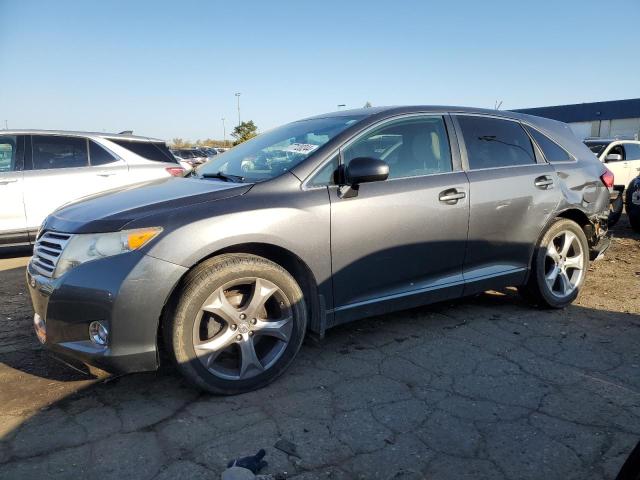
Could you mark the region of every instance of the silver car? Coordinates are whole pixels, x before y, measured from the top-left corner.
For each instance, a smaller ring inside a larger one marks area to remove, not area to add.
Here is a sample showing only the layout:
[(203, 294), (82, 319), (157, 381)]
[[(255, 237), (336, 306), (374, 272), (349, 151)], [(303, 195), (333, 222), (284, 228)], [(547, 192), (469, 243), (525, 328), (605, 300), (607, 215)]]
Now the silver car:
[(0, 247), (32, 244), (39, 227), (46, 216), (61, 205), (88, 195), (144, 181), (173, 176), (183, 176), (185, 172), (169, 151), (164, 141), (131, 135), (79, 132), (26, 130), (9, 130), (0, 132), (0, 243)]

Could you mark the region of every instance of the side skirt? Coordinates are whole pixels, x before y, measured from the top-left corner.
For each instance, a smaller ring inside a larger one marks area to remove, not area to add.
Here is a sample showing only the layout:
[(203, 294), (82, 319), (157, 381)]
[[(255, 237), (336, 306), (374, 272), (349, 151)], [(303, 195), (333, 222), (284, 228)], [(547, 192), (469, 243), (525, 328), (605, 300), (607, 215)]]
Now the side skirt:
[(326, 324), (329, 328), (360, 319), (392, 312), (399, 311), (480, 293), (488, 290), (523, 284), (527, 274), (527, 268), (518, 268), (504, 272), (475, 278), (463, 282), (458, 282), (441, 285), (421, 290), (405, 292), (400, 294), (369, 300), (365, 302), (343, 306), (326, 312)]

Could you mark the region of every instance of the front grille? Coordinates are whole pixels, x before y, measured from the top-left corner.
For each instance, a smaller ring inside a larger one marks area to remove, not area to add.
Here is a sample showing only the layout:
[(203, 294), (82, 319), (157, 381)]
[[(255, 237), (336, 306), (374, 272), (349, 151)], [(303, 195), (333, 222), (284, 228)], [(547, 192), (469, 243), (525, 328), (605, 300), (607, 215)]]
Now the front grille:
[(31, 262), (34, 269), (39, 273), (47, 277), (52, 277), (61, 253), (73, 235), (55, 232), (44, 232), (39, 235), (34, 247), (34, 253)]

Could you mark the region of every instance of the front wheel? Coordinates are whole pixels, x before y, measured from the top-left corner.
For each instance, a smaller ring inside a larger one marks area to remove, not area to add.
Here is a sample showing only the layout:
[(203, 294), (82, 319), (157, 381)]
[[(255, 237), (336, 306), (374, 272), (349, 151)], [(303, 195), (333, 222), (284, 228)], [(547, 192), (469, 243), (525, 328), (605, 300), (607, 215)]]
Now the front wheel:
[(581, 227), (573, 221), (566, 219), (558, 219), (546, 231), (536, 248), (532, 264), (532, 269), (527, 284), (520, 289), (524, 296), (541, 306), (552, 308), (562, 308), (573, 302), (577, 296), (584, 282), (589, 260), (588, 243), (585, 235)]
[(290, 365), (301, 346), (307, 323), (307, 314), (301, 289), (291, 275), (277, 264), (258, 256), (243, 254), (227, 254), (205, 261), (188, 274), (176, 302), (165, 317), (165, 340), (181, 372), (196, 386), (216, 394), (238, 394), (262, 387), (274, 380)]

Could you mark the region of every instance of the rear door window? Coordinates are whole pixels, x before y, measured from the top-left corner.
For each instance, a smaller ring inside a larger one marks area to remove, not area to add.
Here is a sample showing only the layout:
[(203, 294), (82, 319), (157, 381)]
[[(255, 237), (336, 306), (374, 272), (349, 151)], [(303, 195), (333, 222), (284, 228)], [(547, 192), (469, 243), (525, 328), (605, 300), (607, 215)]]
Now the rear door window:
[(0, 136), (0, 173), (12, 171), (16, 169), (17, 136)]
[(572, 157), (561, 147), (542, 133), (530, 127), (526, 127), (529, 132), (542, 151), (547, 161), (551, 163), (571, 161)]
[(32, 138), (32, 149), (33, 169), (38, 170), (68, 168), (88, 167), (87, 139), (79, 137), (50, 136), (42, 135), (34, 135)]
[(530, 138), (518, 122), (488, 117), (459, 115), (458, 121), (461, 128), (467, 152), (468, 161), (470, 169), (481, 169), (536, 164), (536, 159)]
[(162, 162), (176, 163), (177, 161), (165, 144), (161, 142), (151, 142), (139, 141), (125, 140), (109, 138), (109, 140), (122, 147), (127, 149), (136, 154), (148, 160)]
[(625, 153), (626, 153), (625, 159), (628, 160), (640, 160), (640, 144), (624, 144)]
[(91, 140), (89, 142), (90, 164), (93, 166), (105, 165), (111, 163), (117, 162), (119, 159), (110, 152), (95, 142)]

